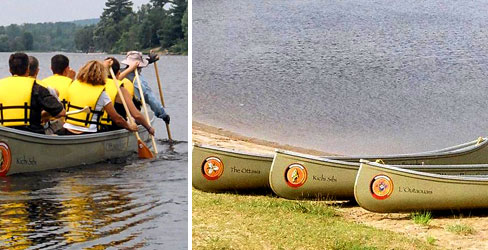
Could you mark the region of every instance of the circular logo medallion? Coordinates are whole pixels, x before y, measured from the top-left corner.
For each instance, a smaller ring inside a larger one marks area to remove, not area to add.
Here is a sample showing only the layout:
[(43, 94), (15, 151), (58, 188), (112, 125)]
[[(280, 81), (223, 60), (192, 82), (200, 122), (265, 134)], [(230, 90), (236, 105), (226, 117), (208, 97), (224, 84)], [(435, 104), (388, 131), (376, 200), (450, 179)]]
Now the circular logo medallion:
[(216, 157), (208, 157), (203, 161), (202, 166), (202, 173), (205, 178), (209, 180), (215, 180), (219, 178), (222, 175), (224, 168), (223, 162), (218, 158)]
[(286, 182), (290, 187), (297, 188), (301, 186), (306, 182), (307, 178), (307, 172), (304, 166), (301, 165), (297, 163), (295, 163), (288, 166), (285, 171), (285, 180)]
[(389, 197), (393, 191), (393, 182), (388, 176), (384, 175), (376, 175), (372, 180), (370, 186), (370, 191), (373, 197), (379, 200), (383, 200)]
[(11, 164), (11, 152), (9, 146), (4, 142), (0, 142), (0, 176), (5, 176), (8, 172), (10, 168)]

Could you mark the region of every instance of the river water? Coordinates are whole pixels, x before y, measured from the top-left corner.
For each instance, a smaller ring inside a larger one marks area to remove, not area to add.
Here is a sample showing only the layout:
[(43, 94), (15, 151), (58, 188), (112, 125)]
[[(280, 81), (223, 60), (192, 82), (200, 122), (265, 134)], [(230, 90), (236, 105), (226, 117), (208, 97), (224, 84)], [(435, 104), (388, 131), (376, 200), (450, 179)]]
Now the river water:
[(210, 0), (193, 2), (193, 119), (208, 124), (250, 136), (282, 143), (313, 148), (333, 153), (356, 154), (406, 153), (431, 150), (461, 143), (487, 135), (488, 121), (487, 81), (488, 69), (488, 3), (475, 1), (385, 1), (379, 0), (351, 1), (271, 0), (267, 1)]
[[(176, 142), (172, 148), (168, 143), (164, 122), (158, 119), (155, 124), (159, 155), (154, 160), (138, 160), (136, 154), (121, 162), (109, 162), (60, 170), (10, 176), (0, 178), (0, 249), (103, 249), (107, 248), (124, 249), (186, 249), (188, 226), (187, 167), (188, 163), (187, 112), (188, 85), (187, 56), (164, 56), (158, 63), (167, 109), (172, 118), (170, 126), (173, 138)], [(70, 66), (76, 70), (89, 60), (106, 58), (104, 54), (66, 54), (70, 59)], [(40, 60), (40, 79), (50, 75), (50, 58), (56, 53), (29, 53)], [(158, 88), (153, 66), (142, 71), (158, 98)], [(0, 53), (0, 77), (8, 76), (8, 57), (10, 53)], [(117, 59), (122, 60), (124, 56), (116, 55)]]

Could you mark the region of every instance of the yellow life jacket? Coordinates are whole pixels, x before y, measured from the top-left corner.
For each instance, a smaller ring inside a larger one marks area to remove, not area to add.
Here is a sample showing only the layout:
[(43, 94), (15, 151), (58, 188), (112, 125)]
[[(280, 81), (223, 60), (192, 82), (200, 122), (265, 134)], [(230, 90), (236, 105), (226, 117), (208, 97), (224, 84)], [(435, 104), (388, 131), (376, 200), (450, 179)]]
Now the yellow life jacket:
[(122, 81), (122, 83), (125, 89), (130, 93), (132, 99), (134, 96), (134, 86), (133, 82), (128, 79), (129, 78), (124, 78)]
[(19, 76), (12, 76), (0, 80), (0, 125), (5, 126), (26, 126), (30, 125), (30, 110), (32, 90), (35, 80), (34, 78)]
[[(110, 98), (113, 104), (114, 103), (115, 105), (115, 99), (118, 93), (118, 91), (114, 83), (113, 79), (107, 78), (105, 82), (106, 82), (105, 86), (105, 90), (107, 94)], [(105, 110), (101, 119), (100, 123), (104, 125), (112, 125), (112, 121), (109, 117), (107, 112)], [(121, 81), (117, 81), (117, 82), (120, 88), (121, 85)]]
[(42, 83), (38, 83), (44, 87), (50, 87), (57, 90), (59, 93), (59, 99), (62, 103), (65, 108), (66, 108), (67, 101), (68, 89), (72, 82), (72, 79), (68, 77), (56, 74), (54, 75), (46, 78), (42, 80)]
[[(66, 116), (66, 122), (74, 125), (88, 128), (92, 124), (96, 124), (98, 127), (104, 109), (100, 110), (95, 110), (98, 101), (102, 93), (105, 89), (105, 85), (92, 85), (88, 83), (82, 82), (76, 80), (69, 86), (67, 98), (68, 102), (67, 107), (67, 112), (72, 111), (80, 110), (87, 106), (90, 107), (90, 113), (79, 113)], [(94, 113), (98, 115), (98, 116), (96, 121), (92, 121)]]

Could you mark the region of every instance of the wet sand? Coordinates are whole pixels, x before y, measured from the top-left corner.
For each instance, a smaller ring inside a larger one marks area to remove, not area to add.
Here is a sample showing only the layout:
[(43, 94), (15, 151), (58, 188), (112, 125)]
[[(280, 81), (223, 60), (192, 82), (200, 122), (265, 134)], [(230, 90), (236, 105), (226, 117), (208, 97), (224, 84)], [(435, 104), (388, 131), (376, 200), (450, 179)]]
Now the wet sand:
[[(361, 208), (353, 202), (342, 205), (337, 211), (345, 218), (354, 222), (382, 229), (404, 234), (422, 240), (435, 239), (435, 245), (445, 249), (488, 249), (488, 212), (479, 210), (475, 211), (456, 211), (434, 212), (433, 217), (428, 226), (416, 225), (410, 217), (410, 213), (391, 213), (383, 214), (370, 212)], [(198, 122), (192, 122), (192, 139), (194, 143), (205, 144), (248, 152), (259, 153), (273, 153), (275, 148), (277, 148), (315, 155), (331, 155), (324, 152), (296, 147), (289, 145), (281, 145), (276, 143), (248, 137), (219, 128), (212, 127)], [(448, 229), (458, 225), (460, 225), (472, 231), (468, 233), (456, 233)]]

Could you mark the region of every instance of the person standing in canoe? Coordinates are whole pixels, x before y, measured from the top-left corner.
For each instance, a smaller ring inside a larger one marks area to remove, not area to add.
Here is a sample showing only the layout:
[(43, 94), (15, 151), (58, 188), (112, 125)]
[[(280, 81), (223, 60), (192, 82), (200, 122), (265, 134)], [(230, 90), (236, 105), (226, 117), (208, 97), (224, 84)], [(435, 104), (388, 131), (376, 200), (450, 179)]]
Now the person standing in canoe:
[(12, 127), (23, 130), (43, 134), (45, 130), (41, 124), (41, 111), (43, 110), (49, 113), (52, 117), (59, 118), (65, 115), (65, 110), (55, 97), (44, 87), (38, 84), (35, 78), (29, 77), (29, 57), (24, 53), (15, 53), (10, 55), (9, 60), (9, 69), (12, 76), (0, 80), (0, 125), (8, 127)]
[[(132, 100), (134, 96), (126, 89), (126, 85), (130, 85), (129, 88), (132, 86), (132, 93), (133, 91), (133, 87), (132, 83), (125, 81), (117, 81), (123, 94), (130, 113), (137, 123), (143, 125), (151, 135), (154, 135), (155, 130), (151, 126), (144, 117), (135, 106)], [(116, 111), (123, 117), (127, 116), (126, 112), (116, 88), (113, 80), (111, 75), (108, 75), (108, 79), (106, 81), (105, 89), (113, 104)], [(121, 129), (122, 128), (113, 123), (109, 117), (107, 112), (105, 111), (102, 117), (101, 122), (101, 131), (109, 131)], [(116, 58), (112, 57), (107, 57), (104, 62), (104, 66), (108, 68), (111, 67), (117, 78), (120, 74), (120, 63)], [(133, 71), (138, 65), (134, 65), (128, 68)]]
[[(161, 103), (155, 96), (148, 83), (141, 74), (142, 68), (145, 68), (149, 64), (159, 60), (158, 56), (154, 54), (150, 55), (149, 60), (144, 58), (142, 53), (137, 51), (131, 51), (127, 53), (127, 54), (125, 59), (121, 61), (121, 63), (127, 65), (126, 69), (135, 63), (138, 63), (137, 69), (139, 74), (139, 78), (142, 86), (145, 99), (146, 103), (150, 106), (151, 110), (154, 112), (155, 116), (163, 120), (168, 125), (170, 121), (170, 116), (166, 112)], [(140, 107), (141, 99), (139, 92), (138, 84), (134, 84), (135, 91), (134, 92), (135, 104)], [(135, 72), (131, 71), (130, 73), (127, 73), (127, 77), (130, 81), (134, 83), (135, 77)], [(125, 71), (120, 75), (124, 76), (127, 71), (123, 70)]]
[(98, 61), (92, 60), (87, 63), (80, 69), (76, 80), (69, 86), (67, 96), (67, 112), (81, 110), (85, 107), (89, 107), (91, 111), (87, 114), (82, 112), (77, 114), (67, 115), (66, 120), (62, 134), (69, 135), (87, 133), (94, 133), (99, 131), (100, 121), (104, 111), (106, 111), (111, 120), (117, 125), (133, 132), (137, 131), (137, 125), (134, 123), (129, 123), (122, 118), (115, 110), (112, 102), (105, 89), (105, 81), (107, 77), (106, 69), (102, 63)]
[(45, 87), (50, 87), (56, 90), (58, 94), (59, 99), (63, 104), (66, 108), (67, 99), (66, 101), (67, 92), (68, 88), (75, 78), (76, 72), (69, 67), (69, 58), (61, 54), (57, 54), (51, 58), (51, 68), (53, 75), (49, 77), (43, 79), (41, 84)]

